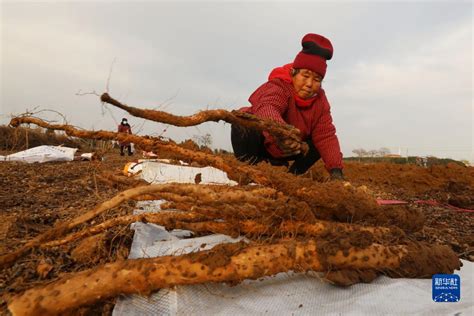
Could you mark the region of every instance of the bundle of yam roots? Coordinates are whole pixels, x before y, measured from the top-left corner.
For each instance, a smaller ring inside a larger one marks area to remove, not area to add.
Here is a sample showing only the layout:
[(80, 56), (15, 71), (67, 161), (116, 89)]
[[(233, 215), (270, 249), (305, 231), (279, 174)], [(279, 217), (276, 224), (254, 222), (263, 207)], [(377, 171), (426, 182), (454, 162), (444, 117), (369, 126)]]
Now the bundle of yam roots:
[[(159, 224), (168, 229), (187, 229), (198, 235), (216, 233), (247, 237), (242, 242), (219, 245), (209, 250), (174, 256), (116, 261), (93, 269), (70, 274), (48, 284), (34, 287), (11, 299), (7, 305), (13, 315), (35, 315), (60, 314), (76, 308), (123, 294), (135, 294), (147, 295), (161, 288), (211, 282), (235, 284), (247, 279), (256, 279), (284, 272), (319, 272), (320, 278), (336, 285), (346, 286), (360, 282), (370, 282), (379, 275), (401, 278), (425, 278), (437, 273), (451, 273), (460, 267), (459, 258), (448, 246), (416, 242), (409, 234), (423, 228), (424, 219), (420, 212), (405, 206), (380, 206), (365, 190), (340, 181), (319, 183), (305, 177), (289, 175), (285, 170), (264, 164), (252, 167), (233, 158), (184, 148), (171, 141), (156, 138), (102, 131), (79, 130), (69, 125), (55, 125), (30, 116), (12, 118), (11, 125), (34, 124), (48, 129), (61, 130), (71, 137), (125, 141), (130, 141), (144, 150), (171, 153), (178, 159), (216, 167), (226, 172), (230, 178), (238, 182), (239, 186), (228, 186), (193, 184), (169, 184), (137, 186), (124, 191), (73, 220), (56, 224), (53, 228), (31, 240), (15, 251), (0, 257), (0, 267), (10, 266), (20, 257), (33, 249), (57, 248), (77, 240), (96, 235), (119, 225), (125, 226), (137, 221)], [(100, 100), (123, 109), (136, 116), (178, 126), (192, 126), (208, 121), (224, 121), (270, 132), (277, 138), (287, 137), (298, 139), (298, 131), (289, 126), (283, 126), (247, 115), (221, 110), (204, 111), (189, 117), (177, 117), (164, 112), (129, 107), (104, 94)], [(154, 200), (165, 199), (160, 212), (115, 217), (99, 223), (100, 214), (112, 213), (120, 204), (130, 200)]]

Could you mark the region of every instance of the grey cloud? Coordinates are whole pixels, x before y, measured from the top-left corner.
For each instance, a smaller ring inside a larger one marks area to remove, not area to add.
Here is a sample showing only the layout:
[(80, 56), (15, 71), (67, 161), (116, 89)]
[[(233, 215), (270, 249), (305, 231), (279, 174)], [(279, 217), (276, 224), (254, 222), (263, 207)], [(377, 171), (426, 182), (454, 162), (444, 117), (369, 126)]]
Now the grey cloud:
[[(189, 115), (207, 107), (233, 109), (247, 104), (247, 98), (266, 78), (271, 69), (291, 61), (299, 49), (301, 36), (308, 32), (322, 33), (333, 41), (336, 53), (330, 63), (324, 85), (327, 91), (345, 156), (350, 155), (353, 148), (361, 146), (371, 149), (385, 146), (419, 148), (420, 154), (428, 154), (440, 148), (439, 155), (472, 159), (472, 80), (469, 73), (472, 68), (472, 4), (465, 2), (419, 2), (415, 3), (339, 2), (333, 3), (287, 2), (257, 3), (183, 2), (53, 3), (2, 3), (2, 68), (1, 123), (7, 123), (6, 115), (37, 106), (54, 109), (66, 114), (73, 124), (86, 128), (115, 129), (116, 120), (127, 114), (112, 108), (104, 113), (96, 96), (75, 96), (75, 91), (104, 91), (112, 60), (116, 58), (110, 83), (111, 94), (131, 105), (152, 108), (163, 106), (166, 111), (181, 115)], [(230, 149), (229, 125), (209, 123), (201, 127), (184, 129), (170, 127), (165, 135), (178, 140), (209, 132), (213, 134), (215, 147)], [(142, 132), (150, 134), (160, 133), (166, 126), (148, 122)], [(462, 147), (462, 152), (451, 151), (453, 146)], [(137, 118), (129, 118), (133, 124), (141, 124)], [(394, 91), (393, 86), (403, 88), (403, 92)]]

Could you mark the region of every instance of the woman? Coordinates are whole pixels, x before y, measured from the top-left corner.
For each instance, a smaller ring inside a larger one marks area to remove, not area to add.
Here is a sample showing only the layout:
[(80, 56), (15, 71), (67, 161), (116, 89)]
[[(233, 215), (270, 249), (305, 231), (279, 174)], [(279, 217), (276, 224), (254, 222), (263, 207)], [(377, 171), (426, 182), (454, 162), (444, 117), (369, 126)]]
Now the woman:
[[(128, 123), (128, 122), (127, 118), (123, 118), (120, 125), (118, 125), (118, 132), (121, 133), (125, 133), (132, 134), (131, 127)], [(131, 145), (130, 142), (121, 142), (119, 143), (120, 149), (120, 155), (123, 156), (124, 156), (124, 149), (127, 148), (128, 155), (130, 156), (133, 154), (131, 149)]]
[(302, 49), (291, 64), (276, 68), (269, 74), (269, 80), (258, 88), (248, 99), (252, 106), (241, 109), (241, 111), (253, 114), (259, 117), (274, 120), (283, 124), (291, 124), (300, 130), (302, 138), (309, 146), (309, 152), (304, 156), (300, 151), (298, 143), (289, 140), (278, 142), (266, 132), (261, 133), (257, 131), (233, 125), (231, 133), (231, 138), (235, 156), (242, 161), (248, 161), (253, 164), (262, 161), (268, 161), (274, 165), (289, 165), (289, 161), (294, 161), (288, 170), (295, 174), (303, 174), (318, 160), (322, 158), (326, 168), (333, 179), (343, 179), (342, 155), (335, 128), (332, 121), (329, 104), (321, 84), (326, 72), (327, 65), (326, 61), (332, 59), (333, 49), (331, 42), (321, 35), (309, 33), (302, 38)]

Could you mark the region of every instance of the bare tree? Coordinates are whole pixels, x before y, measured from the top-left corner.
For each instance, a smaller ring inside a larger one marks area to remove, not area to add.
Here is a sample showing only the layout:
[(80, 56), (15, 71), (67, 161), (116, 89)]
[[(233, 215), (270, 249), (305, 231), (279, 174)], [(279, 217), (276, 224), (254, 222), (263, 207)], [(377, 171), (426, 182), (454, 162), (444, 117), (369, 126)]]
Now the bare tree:
[(361, 157), (365, 157), (367, 155), (367, 151), (365, 149), (361, 148), (358, 148), (351, 151), (359, 157), (359, 158)]
[(370, 150), (367, 152), (367, 156), (370, 157), (377, 157), (379, 152), (376, 150)]
[(390, 149), (386, 148), (387, 147), (383, 147), (381, 148), (380, 148), (378, 152), (379, 152), (380, 156), (383, 157), (390, 154), (391, 153)]
[(203, 135), (194, 135), (193, 137), (193, 141), (202, 147), (206, 147), (210, 148), (211, 147), (213, 142), (212, 137), (213, 136), (209, 133), (207, 133)]

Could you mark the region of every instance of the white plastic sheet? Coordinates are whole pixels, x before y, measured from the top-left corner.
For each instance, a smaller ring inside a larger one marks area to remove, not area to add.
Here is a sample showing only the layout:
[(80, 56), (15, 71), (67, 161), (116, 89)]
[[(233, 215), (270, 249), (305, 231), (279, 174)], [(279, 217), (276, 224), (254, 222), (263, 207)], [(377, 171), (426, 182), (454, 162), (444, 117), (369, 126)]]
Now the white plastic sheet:
[(228, 178), (226, 173), (218, 169), (211, 167), (202, 167), (204, 168), (185, 166), (180, 166), (172, 165), (160, 162), (153, 162), (155, 161), (147, 162), (146, 161), (142, 163), (142, 172), (141, 177), (146, 181), (152, 183), (167, 183), (171, 182), (184, 183), (194, 183), (197, 174), (201, 174), (201, 184), (221, 184), (236, 185), (237, 183), (229, 179)]
[(20, 161), (30, 163), (36, 162), (41, 163), (53, 161), (71, 161), (74, 159), (74, 155), (78, 148), (73, 148), (58, 146), (52, 146), (42, 145), (44, 146), (39, 146), (23, 151), (14, 154), (3, 156), (3, 161)]
[[(157, 315), (338, 315), (474, 315), (473, 286), (474, 264), (464, 260), (462, 269), (455, 272), (461, 276), (461, 301), (456, 303), (434, 303), (431, 297), (431, 279), (393, 279), (381, 276), (369, 284), (357, 284), (348, 288), (336, 287), (322, 282), (316, 274), (301, 274), (283, 273), (255, 281), (246, 281), (236, 286), (230, 286), (223, 284), (211, 284), (187, 286), (179, 286), (173, 289), (163, 289), (148, 297), (133, 295), (118, 300), (113, 312), (113, 316)], [(180, 239), (188, 234), (186, 231), (174, 231), (170, 233), (159, 226), (151, 224), (134, 223), (135, 233), (130, 258), (152, 257), (175, 254), (187, 253), (200, 250), (202, 245), (206, 244), (204, 250), (222, 242), (234, 242), (239, 240), (223, 235), (214, 235), (198, 238)], [(162, 201), (148, 201), (138, 203), (139, 209), (135, 212), (157, 212)], [(181, 167), (167, 166), (167, 175), (174, 169), (175, 177), (179, 179), (181, 174), (189, 174)]]

